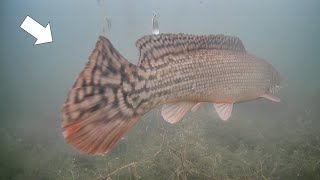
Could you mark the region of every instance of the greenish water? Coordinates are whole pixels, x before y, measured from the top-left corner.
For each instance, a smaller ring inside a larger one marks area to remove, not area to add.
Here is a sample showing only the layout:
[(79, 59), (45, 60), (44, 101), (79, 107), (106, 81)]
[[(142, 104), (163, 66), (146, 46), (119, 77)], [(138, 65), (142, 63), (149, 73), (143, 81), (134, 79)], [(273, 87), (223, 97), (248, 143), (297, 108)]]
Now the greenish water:
[[(3, 0), (0, 4), (1, 40), (0, 47), (0, 109), (1, 115), (0, 138), (0, 179), (320, 179), (320, 114), (319, 110), (320, 90), (319, 72), (320, 62), (320, 20), (320, 3), (316, 0), (299, 1), (295, 0), (244, 1), (188, 0), (159, 1), (151, 0), (132, 1), (128, 0), (118, 1), (103, 0), (69, 1)], [(151, 34), (151, 24), (152, 12), (156, 12), (158, 17), (160, 32), (166, 33), (215, 34), (221, 33), (240, 37), (249, 52), (265, 59), (279, 70), (283, 79), (283, 87), (281, 91), (282, 103), (276, 103), (263, 99), (235, 105), (232, 117), (229, 121), (224, 122), (219, 119), (212, 106), (208, 104), (198, 112), (190, 113), (179, 123), (172, 125), (162, 119), (159, 109), (155, 109), (144, 116), (115, 147), (111, 152), (102, 156), (89, 156), (80, 154), (64, 141), (60, 127), (60, 110), (69, 89), (86, 62), (99, 35), (103, 33), (104, 26), (111, 28), (104, 32), (119, 51), (133, 63), (137, 62), (138, 54), (134, 44), (137, 39), (146, 34)], [(50, 21), (53, 38), (53, 43), (33, 46), (35, 39), (19, 27), (28, 14), (44, 26)]]

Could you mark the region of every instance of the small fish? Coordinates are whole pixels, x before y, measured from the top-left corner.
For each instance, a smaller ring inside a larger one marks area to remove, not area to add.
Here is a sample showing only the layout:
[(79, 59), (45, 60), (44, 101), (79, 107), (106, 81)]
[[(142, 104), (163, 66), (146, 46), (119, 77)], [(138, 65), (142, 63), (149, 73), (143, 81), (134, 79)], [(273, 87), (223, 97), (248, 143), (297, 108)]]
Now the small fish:
[(111, 29), (111, 20), (107, 17), (105, 17), (103, 25), (103, 28), (102, 32), (103, 30), (103, 35), (106, 35), (108, 31), (109, 33)]
[(154, 12), (153, 11), (152, 24), (152, 34), (157, 35), (161, 32), (159, 32), (159, 27), (156, 13)]
[(280, 75), (274, 67), (265, 61), (246, 52), (245, 48), (240, 39), (232, 36), (218, 35), (201, 36), (182, 34), (160, 34), (144, 36), (135, 42), (140, 54), (138, 65), (131, 64), (116, 50), (107, 38), (100, 36), (86, 66), (78, 77), (70, 91), (62, 110), (62, 126), (65, 139), (82, 153), (91, 154), (99, 154), (109, 151), (123, 136), (145, 113), (158, 106), (162, 106), (161, 114), (165, 120), (171, 123), (178, 123), (189, 111), (195, 111), (204, 102), (211, 102), (222, 120), (226, 120), (230, 118), (234, 103), (248, 101), (260, 98), (266, 98), (277, 102), (281, 100), (274, 94), (280, 89)]

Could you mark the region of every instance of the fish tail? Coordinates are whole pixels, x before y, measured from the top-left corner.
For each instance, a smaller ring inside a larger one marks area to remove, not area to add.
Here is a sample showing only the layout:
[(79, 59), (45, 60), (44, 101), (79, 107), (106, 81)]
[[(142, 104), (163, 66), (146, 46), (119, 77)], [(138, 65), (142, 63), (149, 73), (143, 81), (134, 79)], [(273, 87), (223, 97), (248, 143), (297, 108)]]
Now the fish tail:
[(62, 125), (64, 138), (79, 151), (86, 154), (100, 154), (109, 151), (122, 136), (141, 118), (142, 114), (137, 112), (137, 104), (132, 99), (133, 89), (134, 84), (144, 82), (141, 69), (130, 63), (114, 48), (109, 40), (101, 36), (97, 42), (95, 48), (89, 58), (89, 60), (84, 69), (80, 74), (72, 88), (69, 92), (67, 99), (62, 110)]

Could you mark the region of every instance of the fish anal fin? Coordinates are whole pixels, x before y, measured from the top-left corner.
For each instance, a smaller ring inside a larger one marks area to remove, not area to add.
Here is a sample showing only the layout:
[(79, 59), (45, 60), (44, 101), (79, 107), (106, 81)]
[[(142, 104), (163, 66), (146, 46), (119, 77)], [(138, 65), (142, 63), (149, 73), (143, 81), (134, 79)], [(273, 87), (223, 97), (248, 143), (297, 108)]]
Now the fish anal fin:
[(233, 107), (233, 103), (215, 103), (213, 104), (215, 109), (219, 116), (222, 120), (228, 120), (231, 116)]
[(172, 123), (176, 123), (180, 121), (184, 116), (187, 113), (198, 103), (195, 102), (179, 102), (175, 103), (168, 103), (163, 105), (161, 111), (161, 113), (164, 119), (168, 122)]
[(270, 94), (265, 94), (260, 97), (262, 97), (268, 99), (272, 101), (279, 102), (281, 101), (280, 98), (274, 95)]

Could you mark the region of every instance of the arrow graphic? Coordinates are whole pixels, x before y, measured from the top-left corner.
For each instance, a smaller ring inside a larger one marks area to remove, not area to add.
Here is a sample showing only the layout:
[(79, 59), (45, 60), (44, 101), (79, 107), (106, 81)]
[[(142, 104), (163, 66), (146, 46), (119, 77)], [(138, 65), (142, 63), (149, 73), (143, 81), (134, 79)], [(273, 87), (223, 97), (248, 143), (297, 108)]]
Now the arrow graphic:
[(48, 25), (45, 27), (44, 27), (36, 21), (31, 18), (28, 15), (22, 23), (20, 27), (27, 32), (36, 38), (37, 40), (35, 43), (35, 45), (40, 44), (52, 42), (52, 36), (49, 22)]

